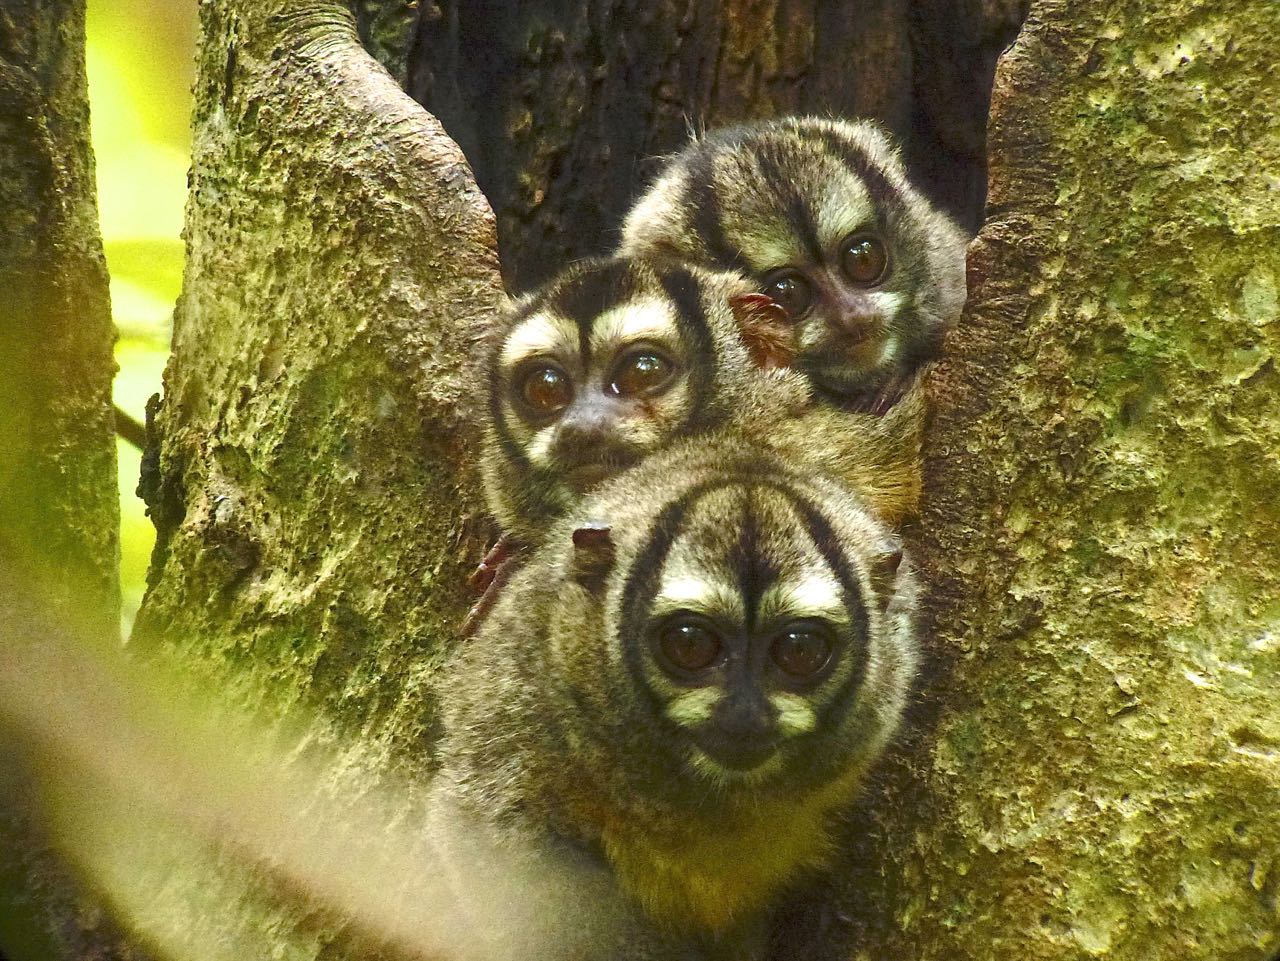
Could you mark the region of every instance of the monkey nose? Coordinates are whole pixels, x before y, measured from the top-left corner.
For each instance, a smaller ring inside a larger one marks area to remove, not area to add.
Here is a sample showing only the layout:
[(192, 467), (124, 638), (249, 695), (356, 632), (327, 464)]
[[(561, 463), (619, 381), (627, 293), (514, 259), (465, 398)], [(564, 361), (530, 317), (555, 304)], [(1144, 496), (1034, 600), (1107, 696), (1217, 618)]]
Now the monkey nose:
[(881, 325), (881, 318), (879, 313), (863, 292), (840, 291), (829, 299), (827, 304), (829, 325), (850, 343), (857, 343), (873, 335)]
[(578, 458), (593, 454), (600, 455), (610, 446), (617, 442), (623, 414), (604, 398), (587, 402), (575, 403), (562, 417), (556, 431), (555, 446), (560, 453)]
[(880, 327), (880, 319), (878, 315), (864, 310), (836, 312), (833, 317), (832, 327), (843, 342), (849, 345), (856, 345), (872, 337)]
[(771, 757), (776, 749), (773, 720), (766, 705), (755, 699), (731, 698), (716, 711), (709, 725), (699, 731), (698, 744), (709, 756), (725, 766), (737, 770), (750, 770)]

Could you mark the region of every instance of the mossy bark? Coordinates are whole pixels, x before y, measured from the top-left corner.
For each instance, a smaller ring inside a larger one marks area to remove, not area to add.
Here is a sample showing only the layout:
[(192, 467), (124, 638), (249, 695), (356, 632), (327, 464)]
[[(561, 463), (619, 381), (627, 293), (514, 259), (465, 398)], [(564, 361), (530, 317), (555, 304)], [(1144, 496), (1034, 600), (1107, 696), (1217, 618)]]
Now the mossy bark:
[[(84, 3), (73, 0), (13, 0), (0, 9), (0, 275), (0, 648), (32, 641), (12, 628), (24, 611), (35, 608), (55, 620), (119, 636), (118, 507), (111, 387), (114, 369), (107, 278), (97, 220), (84, 61)], [(32, 804), (26, 757), (8, 729), (0, 729), (0, 951), (15, 956), (114, 956), (113, 936), (48, 850), (40, 813)]]
[(932, 389), (937, 419), (928, 444), (924, 557), (931, 576), (933, 673), (921, 691), (924, 737), (867, 809), (877, 826), (845, 894), (859, 919), (832, 957), (942, 959), (967, 958), (1266, 961), (1280, 950), (1280, 466), (1280, 318), (1276, 306), (1280, 265), (1280, 139), (1275, 122), (1280, 11), (1270, 0), (1096, 3), (1038, 0), (1017, 44), (999, 69), (992, 109), (989, 218), (970, 254), (970, 304)]
[(7, 562), (41, 580), (60, 616), (72, 613), (102, 629), (116, 629), (119, 616), (116, 462), (111, 394), (114, 332), (110, 317), (106, 268), (98, 229), (84, 62), (84, 10), (82, 1), (8, 3), (0, 13), (0, 204), (5, 223), (0, 238), (0, 292), (5, 300), (0, 323), (0, 546)]
[(504, 273), (516, 291), (539, 283), (569, 261), (612, 249), (624, 213), (655, 170), (653, 158), (680, 149), (690, 131), (764, 116), (807, 112), (876, 117), (901, 137), (909, 167), (926, 190), (973, 229), (980, 221), (985, 189), (985, 120), (991, 79), (998, 53), (1012, 40), (1026, 10), (1026, 0), (862, 0), (855, 2), (767, 0), (626, 0), (610, 3), (552, 0), (423, 0), (408, 57), (408, 91), (439, 118), (465, 151), (497, 215)]
[(357, 33), (365, 49), (381, 63), (402, 86), (405, 82), (407, 70), (406, 56), (419, 4), (416, 0), (348, 0), (355, 18)]
[[(131, 642), (135, 652), (175, 651), (190, 673), (223, 687), (232, 700), (311, 727), (310, 738), (342, 744), (346, 761), (326, 789), (355, 798), (388, 770), (421, 783), (430, 756), (431, 700), (427, 684), (471, 601), (464, 581), (490, 536), (461, 411), (475, 393), (462, 372), (469, 347), (502, 302), (492, 216), (458, 148), (362, 47), (348, 6), (336, 0), (216, 0), (202, 5), (184, 279), (161, 403), (152, 405), (142, 487), (159, 533), (147, 590)], [(223, 952), (282, 953), (292, 959), (334, 955), (341, 928), (290, 897), (273, 898), (268, 877), (186, 854), (187, 864), (162, 876), (175, 895), (169, 912), (140, 916), (137, 878), (117, 892), (120, 909), (146, 938), (181, 956), (221, 957), (196, 934), (213, 930)], [(210, 891), (231, 902), (217, 918), (210, 914)]]
[(456, 147), (359, 46), (351, 17), (339, 3), (244, 2), (206, 3), (196, 96), (187, 261), (164, 397), (151, 425), (159, 445), (144, 474), (144, 488), (160, 535), (135, 640), (162, 635), (215, 662), (252, 656), (244, 680), (268, 701), (302, 698), (339, 710), (346, 724), (379, 728), (424, 714), (413, 680), (438, 652), (465, 609), (462, 574), (480, 553), (485, 530), (472, 524), (481, 507), (459, 410), (472, 392), (461, 374), (469, 342), (500, 302), (491, 217)]

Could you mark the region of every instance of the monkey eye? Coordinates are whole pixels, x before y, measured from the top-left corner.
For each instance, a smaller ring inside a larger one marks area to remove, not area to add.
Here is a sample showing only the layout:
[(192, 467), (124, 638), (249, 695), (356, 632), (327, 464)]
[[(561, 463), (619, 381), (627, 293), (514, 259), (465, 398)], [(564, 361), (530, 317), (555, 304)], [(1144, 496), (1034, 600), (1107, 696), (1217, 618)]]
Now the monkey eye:
[(785, 312), (790, 320), (797, 320), (803, 317), (810, 309), (813, 299), (812, 285), (801, 272), (791, 269), (787, 269), (775, 273), (765, 278), (761, 292), (777, 303)]
[(797, 681), (810, 681), (817, 677), (831, 662), (834, 646), (830, 633), (823, 626), (807, 623), (798, 623), (788, 627), (776, 636), (770, 648), (770, 656), (776, 666), (791, 679)]
[(839, 257), (842, 270), (850, 281), (863, 286), (871, 286), (880, 282), (887, 273), (888, 263), (888, 252), (882, 241), (871, 235), (853, 235), (843, 240), (839, 248)]
[(614, 369), (609, 386), (610, 392), (622, 397), (637, 397), (657, 392), (666, 386), (674, 372), (674, 364), (660, 353), (650, 347), (628, 353)]
[(526, 370), (518, 380), (518, 389), (521, 400), (528, 409), (539, 416), (546, 416), (557, 413), (569, 405), (573, 397), (573, 387), (569, 377), (564, 371), (554, 365), (544, 364)]
[(708, 668), (718, 660), (723, 646), (722, 640), (712, 626), (701, 619), (693, 616), (677, 616), (663, 625), (658, 636), (658, 645), (662, 658), (669, 668), (674, 668), (677, 674), (696, 674)]

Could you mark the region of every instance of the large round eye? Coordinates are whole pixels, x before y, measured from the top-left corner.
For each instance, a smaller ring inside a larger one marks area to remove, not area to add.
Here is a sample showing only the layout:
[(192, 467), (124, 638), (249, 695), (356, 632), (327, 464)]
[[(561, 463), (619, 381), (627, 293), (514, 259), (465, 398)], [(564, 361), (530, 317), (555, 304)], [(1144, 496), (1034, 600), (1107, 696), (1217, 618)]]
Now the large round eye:
[(719, 657), (722, 646), (721, 639), (710, 626), (698, 620), (682, 618), (670, 621), (662, 627), (658, 640), (663, 658), (673, 667), (682, 672), (697, 673), (712, 665)]
[(776, 637), (771, 647), (770, 654), (773, 661), (786, 675), (795, 680), (803, 681), (812, 679), (822, 671), (830, 661), (833, 653), (833, 643), (828, 633), (819, 627), (804, 624), (793, 626), (785, 630)]
[(674, 371), (674, 365), (664, 356), (652, 349), (643, 349), (631, 353), (625, 356), (615, 369), (611, 379), (610, 390), (617, 395), (624, 397), (635, 397), (653, 393), (662, 388), (670, 379)]
[(888, 253), (883, 243), (875, 237), (867, 235), (853, 235), (841, 243), (839, 252), (841, 267), (844, 273), (849, 280), (860, 285), (869, 286), (876, 284), (884, 277), (888, 266)]
[(572, 384), (567, 374), (557, 367), (549, 365), (535, 367), (526, 371), (519, 381), (518, 388), (521, 399), (528, 408), (536, 414), (546, 416), (557, 412), (567, 407), (572, 400), (573, 394)]
[(796, 320), (804, 316), (810, 309), (813, 299), (812, 285), (799, 271), (787, 269), (774, 274), (766, 278), (762, 286), (762, 292), (783, 308), (789, 319)]

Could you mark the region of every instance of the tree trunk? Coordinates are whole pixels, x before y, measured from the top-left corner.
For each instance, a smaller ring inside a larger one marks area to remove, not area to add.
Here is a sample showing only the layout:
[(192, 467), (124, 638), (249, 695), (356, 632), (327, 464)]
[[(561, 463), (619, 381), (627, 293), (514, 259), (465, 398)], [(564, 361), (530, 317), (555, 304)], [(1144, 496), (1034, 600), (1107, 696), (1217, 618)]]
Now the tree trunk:
[[(4, 219), (0, 246), (0, 647), (30, 642), (8, 629), (24, 609), (38, 607), (58, 620), (119, 637), (118, 542), (119, 521), (111, 392), (113, 329), (110, 318), (106, 269), (98, 230), (84, 63), (84, 3), (13, 0), (0, 9), (0, 206)], [(16, 955), (107, 956), (112, 950), (112, 936), (48, 852), (39, 812), (31, 807), (24, 759), (8, 731), (0, 728), (0, 946)]]
[(5, 228), (0, 237), (0, 289), (4, 296), (0, 348), (0, 548), (7, 560), (42, 581), (61, 617), (72, 613), (102, 629), (118, 629), (118, 507), (111, 385), (114, 332), (110, 318), (106, 269), (98, 230), (84, 65), (84, 17), (83, 2), (9, 2), (0, 13), (0, 208), (5, 211)]
[(867, 2), (748, 0), (628, 0), (624, 3), (478, 0), (425, 0), (408, 55), (408, 91), (440, 120), (466, 153), (497, 216), (504, 274), (517, 291), (539, 283), (569, 261), (612, 249), (624, 213), (653, 172), (652, 158), (680, 148), (690, 130), (780, 114), (810, 112), (877, 117), (903, 139), (907, 162), (927, 191), (974, 230), (980, 221), (985, 191), (985, 125), (991, 79), (998, 53), (1012, 40), (1026, 9), (1026, 0), (875, 0)]
[[(228, 690), (233, 700), (310, 725), (312, 739), (344, 745), (343, 770), (328, 772), (332, 794), (357, 799), (388, 770), (424, 782), (433, 720), (427, 682), (471, 600), (463, 584), (490, 534), (461, 414), (477, 390), (463, 371), (473, 341), (502, 299), (491, 214), (458, 148), (359, 45), (353, 16), (338, 0), (218, 0), (202, 5), (184, 286), (176, 314), (163, 403), (150, 417), (154, 445), (144, 465), (143, 489), (159, 534), (147, 592), (133, 636), (135, 650), (176, 650), (190, 672)], [(345, 927), (258, 875), (190, 850), (180, 847), (188, 863), (117, 885), (117, 907), (146, 939), (181, 957), (369, 952), (330, 944)], [(162, 911), (146, 910), (146, 884), (184, 892)], [(209, 891), (228, 906), (211, 915)], [(201, 941), (212, 930), (221, 954)]]
[(970, 301), (932, 390), (937, 421), (929, 438), (924, 528), (931, 583), (934, 675), (921, 693), (928, 736), (867, 807), (878, 824), (861, 869), (847, 876), (860, 919), (831, 957), (945, 959), (968, 958), (1265, 961), (1280, 949), (1280, 543), (1280, 331), (1276, 287), (1280, 269), (1280, 144), (1274, 122), (1280, 13), (1270, 0), (1111, 4), (1041, 0), (998, 74), (992, 109), (989, 218), (970, 254)]
[(482, 512), (459, 410), (474, 392), (462, 373), (468, 345), (500, 300), (490, 214), (455, 146), (358, 45), (352, 19), (340, 3), (228, 2), (205, 5), (195, 111), (191, 201), (187, 218), (187, 262), (162, 406), (153, 422), (160, 453), (144, 474), (144, 489), (159, 531), (155, 560), (135, 639), (168, 636), (218, 662), (238, 652), (254, 657), (246, 683), (267, 700), (291, 701), (303, 693), (356, 725), (425, 724), (424, 709), (405, 672), (416, 674), (464, 612), (463, 571), (481, 552), (485, 527), (472, 523)]

